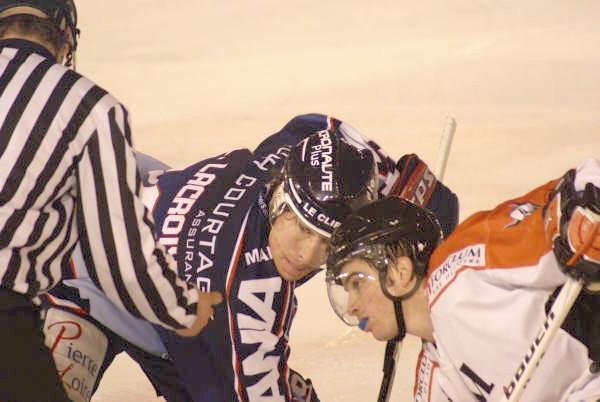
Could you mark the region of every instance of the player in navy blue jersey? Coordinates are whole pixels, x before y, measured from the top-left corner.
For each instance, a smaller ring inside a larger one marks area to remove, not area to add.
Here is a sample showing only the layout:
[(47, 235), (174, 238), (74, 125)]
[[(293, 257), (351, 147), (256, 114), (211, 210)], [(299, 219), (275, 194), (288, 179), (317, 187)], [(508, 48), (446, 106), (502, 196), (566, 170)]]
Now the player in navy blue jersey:
[[(177, 261), (180, 276), (203, 291), (221, 291), (224, 302), (214, 307), (214, 318), (196, 338), (183, 338), (135, 319), (120, 310), (99, 293), (86, 277), (85, 265), (79, 249), (74, 253), (71, 276), (49, 295), (50, 308), (45, 326), (49, 344), (54, 351), (59, 370), (73, 366), (62, 378), (74, 387), (85, 379), (90, 396), (115, 354), (124, 350), (138, 361), (157, 389), (168, 400), (190, 400), (201, 402), (318, 400), (310, 384), (288, 367), (290, 327), (297, 307), (295, 288), (313, 276), (324, 263), (330, 234), (351, 211), (384, 195), (391, 193), (418, 200), (436, 214), (447, 232), (458, 222), (458, 202), (456, 196), (433, 176), (424, 163), (414, 154), (406, 155), (397, 163), (381, 151), (378, 145), (368, 140), (347, 124), (325, 115), (309, 114), (295, 117), (281, 130), (266, 139), (253, 152), (241, 149), (207, 159), (181, 170), (170, 170), (159, 162), (147, 159), (140, 160), (144, 185), (143, 197), (154, 215), (158, 240)], [(95, 353), (98, 370), (77, 369), (72, 357), (75, 348), (89, 354)], [(85, 331), (87, 327), (99, 341), (80, 342)], [(78, 322), (81, 334), (68, 326), (67, 321)]]

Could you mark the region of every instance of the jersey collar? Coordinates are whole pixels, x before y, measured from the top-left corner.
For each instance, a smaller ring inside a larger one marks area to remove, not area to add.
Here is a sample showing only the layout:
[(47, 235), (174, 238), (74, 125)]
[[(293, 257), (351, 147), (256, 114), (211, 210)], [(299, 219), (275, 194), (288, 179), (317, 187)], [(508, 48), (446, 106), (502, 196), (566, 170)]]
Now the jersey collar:
[(10, 39), (6, 39), (0, 40), (0, 48), (9, 47), (16, 48), (38, 54), (44, 57), (53, 61), (53, 62), (57, 62), (56, 58), (48, 49), (41, 45), (31, 41), (23, 39), (12, 38)]

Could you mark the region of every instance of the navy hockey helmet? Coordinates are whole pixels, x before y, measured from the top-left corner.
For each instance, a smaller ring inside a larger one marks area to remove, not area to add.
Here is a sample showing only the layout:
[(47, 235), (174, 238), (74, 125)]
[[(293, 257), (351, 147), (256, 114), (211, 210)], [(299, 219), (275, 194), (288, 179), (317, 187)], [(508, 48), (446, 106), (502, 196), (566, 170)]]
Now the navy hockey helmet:
[(15, 15), (23, 14), (32, 15), (43, 18), (47, 18), (62, 31), (67, 31), (67, 41), (69, 48), (65, 65), (70, 66), (77, 47), (77, 38), (80, 32), (77, 26), (77, 11), (73, 0), (0, 0), (0, 19)]
[(349, 213), (363, 205), (377, 199), (377, 181), (375, 160), (369, 150), (357, 148), (346, 141), (341, 134), (335, 131), (323, 130), (311, 135), (292, 148), (283, 166), (282, 182), (274, 192), (272, 200), (272, 217), (278, 215), (286, 206), (309, 228), (324, 237), (329, 238), (334, 230)]
[[(362, 258), (377, 270), (383, 285), (390, 264), (398, 254), (396, 247), (401, 247), (404, 254), (412, 260), (416, 275), (423, 277), (427, 268), (427, 264), (432, 253), (443, 238), (443, 234), (436, 218), (431, 212), (409, 201), (398, 197), (390, 196), (377, 201), (361, 208), (347, 218), (339, 228), (333, 234), (328, 248), (327, 267), (328, 281), (334, 280), (339, 275), (342, 265), (350, 259), (356, 257)], [(382, 290), (388, 297), (393, 298), (387, 288), (382, 286)]]

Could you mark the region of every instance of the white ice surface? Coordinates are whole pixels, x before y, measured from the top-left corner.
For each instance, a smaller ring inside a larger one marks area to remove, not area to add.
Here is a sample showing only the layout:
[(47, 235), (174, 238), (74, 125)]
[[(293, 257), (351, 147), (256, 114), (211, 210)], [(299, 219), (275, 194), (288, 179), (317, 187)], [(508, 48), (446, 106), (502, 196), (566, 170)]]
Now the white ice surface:
[[(376, 140), (395, 156), (415, 151), (434, 167), (439, 137), (447, 115), (455, 116), (458, 125), (445, 180), (460, 196), (462, 218), (550, 179), (589, 156), (600, 156), (600, 28), (600, 3), (593, 0), (554, 2), (538, 0), (455, 0), (451, 1), (365, 0), (242, 1), (172, 0), (78, 0), (82, 33), (78, 58), (79, 70), (112, 92), (131, 109), (135, 146), (173, 165), (184, 165), (235, 147), (253, 147), (265, 136), (276, 131), (293, 115), (309, 112), (329, 113), (344, 120)], [(331, 314), (320, 275), (299, 291), (300, 308), (293, 327), (291, 365), (312, 379), (323, 402), (361, 402), (377, 399), (383, 347), (362, 333), (350, 332)], [(94, 401), (155, 401), (154, 393), (140, 371), (127, 358), (119, 358), (104, 379)], [(409, 401), (418, 342), (411, 338), (405, 345), (393, 401)]]

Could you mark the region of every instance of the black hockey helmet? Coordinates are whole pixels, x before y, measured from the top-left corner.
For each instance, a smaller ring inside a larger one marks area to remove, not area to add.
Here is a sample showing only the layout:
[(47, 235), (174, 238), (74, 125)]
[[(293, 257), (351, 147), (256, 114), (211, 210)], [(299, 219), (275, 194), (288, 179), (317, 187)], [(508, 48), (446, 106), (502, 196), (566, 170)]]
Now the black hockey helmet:
[(288, 206), (301, 221), (305, 225), (323, 237), (329, 238), (334, 230), (349, 213), (363, 205), (377, 199), (377, 185), (376, 166), (371, 152), (366, 149), (359, 149), (347, 142), (339, 132), (330, 130), (322, 130), (311, 135), (292, 148), (284, 164), (281, 184), (274, 191), (272, 198), (272, 210), (274, 216), (278, 215), (284, 206)]
[(70, 66), (77, 47), (77, 38), (80, 32), (77, 26), (77, 11), (73, 0), (0, 0), (0, 19), (14, 15), (25, 14), (37, 16), (43, 18), (47, 18), (62, 31), (68, 31), (68, 41), (69, 49), (65, 65)]
[[(361, 273), (341, 272), (343, 265), (354, 257), (363, 259), (377, 271), (379, 285), (382, 291), (394, 304), (399, 333), (397, 339), (402, 339), (406, 332), (402, 311), (401, 301), (411, 296), (419, 287), (425, 275), (429, 258), (444, 236), (436, 217), (427, 210), (399, 197), (389, 196), (376, 201), (359, 209), (344, 220), (342, 224), (332, 235), (328, 249), (326, 280), (330, 304), (338, 316), (349, 325), (362, 325), (357, 318), (350, 315), (348, 311), (348, 295), (346, 287), (350, 280), (354, 284), (367, 280), (377, 281), (377, 279)], [(399, 295), (394, 291), (393, 284), (387, 279), (388, 269), (395, 261), (400, 252), (412, 260), (417, 279), (413, 287), (407, 294)]]
[[(433, 251), (442, 240), (443, 236), (439, 223), (433, 214), (427, 210), (411, 202), (401, 198), (389, 196), (361, 208), (349, 216), (333, 234), (328, 249), (327, 265), (328, 277), (332, 280), (339, 275), (342, 265), (350, 259), (355, 257), (359, 257), (364, 259), (377, 270), (383, 285), (389, 264), (396, 255), (391, 255), (389, 248), (402, 247), (404, 252), (413, 262), (416, 275), (424, 277), (428, 261)], [(393, 298), (388, 289), (383, 286), (383, 291), (388, 297)]]

